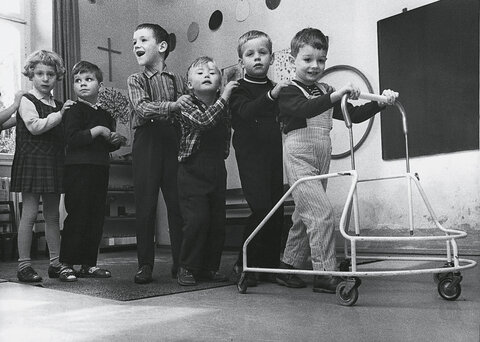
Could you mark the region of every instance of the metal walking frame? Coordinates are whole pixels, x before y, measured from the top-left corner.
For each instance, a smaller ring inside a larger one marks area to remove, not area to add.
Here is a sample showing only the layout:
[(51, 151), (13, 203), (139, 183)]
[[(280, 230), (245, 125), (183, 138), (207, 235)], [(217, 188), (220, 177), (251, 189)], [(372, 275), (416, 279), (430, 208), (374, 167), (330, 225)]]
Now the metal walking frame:
[[(336, 289), (336, 297), (339, 304), (346, 306), (351, 306), (355, 304), (358, 298), (358, 288), (361, 283), (360, 277), (374, 277), (433, 273), (434, 280), (437, 284), (437, 290), (441, 297), (447, 300), (456, 300), (461, 294), (461, 270), (476, 267), (476, 261), (459, 257), (456, 239), (465, 238), (468, 233), (458, 230), (444, 228), (438, 220), (419, 181), (418, 175), (410, 172), (408, 148), (407, 122), (405, 110), (398, 100), (394, 103), (402, 116), (402, 122), (405, 141), (406, 159), (406, 173), (388, 177), (365, 179), (359, 179), (355, 168), (354, 147), (352, 125), (347, 107), (347, 95), (343, 95), (341, 102), (341, 106), (345, 124), (349, 132), (351, 163), (351, 170), (301, 178), (294, 183), (245, 241), (243, 245), (243, 270), (237, 285), (239, 293), (247, 293), (246, 272), (258, 272), (282, 274), (315, 275), (327, 275), (343, 277)], [(247, 247), (250, 242), (287, 198), (300, 183), (315, 181), (337, 177), (351, 177), (351, 183), (341, 217), (339, 227), (340, 232), (345, 240), (345, 259), (341, 262), (339, 271), (328, 271), (289, 269), (282, 269), (251, 267), (247, 266)], [(407, 187), (410, 236), (362, 236), (360, 230), (357, 188), (358, 183), (404, 178)], [(409, 241), (442, 241), (446, 242), (446, 257), (398, 256), (378, 255), (370, 256), (366, 255), (358, 256), (356, 250), (357, 242)], [(435, 225), (443, 235), (427, 236), (414, 236), (414, 227), (412, 193), (412, 183), (415, 185)], [(377, 271), (361, 271), (357, 269), (359, 259), (391, 260), (406, 261), (436, 261), (445, 263), (440, 267), (417, 269), (397, 269)], [(366, 93), (361, 93), (359, 98), (372, 101), (388, 102), (385, 96)], [(347, 234), (352, 208), (355, 230), (354, 235)]]

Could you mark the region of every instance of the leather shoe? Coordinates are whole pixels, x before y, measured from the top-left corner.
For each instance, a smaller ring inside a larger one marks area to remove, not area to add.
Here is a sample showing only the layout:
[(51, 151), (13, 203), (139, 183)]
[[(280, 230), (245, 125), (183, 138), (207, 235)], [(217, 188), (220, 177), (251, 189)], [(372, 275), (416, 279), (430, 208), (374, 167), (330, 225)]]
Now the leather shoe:
[(197, 284), (192, 272), (182, 267), (180, 267), (178, 271), (177, 277), (177, 281), (179, 285), (186, 286), (192, 286)]
[(313, 292), (322, 293), (335, 293), (337, 285), (343, 280), (339, 277), (335, 276), (327, 276), (319, 275), (314, 277), (313, 290)]
[(36, 271), (30, 266), (27, 267), (21, 270), (17, 271), (17, 277), (19, 281), (24, 282), (40, 282), (42, 281), (42, 277), (38, 275)]
[[(293, 274), (280, 274), (280, 273), (276, 275), (276, 280), (278, 284), (284, 286), (292, 288), (302, 288), (306, 287), (306, 283), (300, 278), (297, 275)], [(294, 269), (294, 267), (285, 263), (281, 262), (280, 264), (280, 268), (283, 269)]]
[(140, 284), (146, 284), (152, 282), (153, 278), (152, 277), (152, 270), (151, 266), (147, 265), (142, 265), (139, 269), (135, 275), (134, 280), (135, 283)]

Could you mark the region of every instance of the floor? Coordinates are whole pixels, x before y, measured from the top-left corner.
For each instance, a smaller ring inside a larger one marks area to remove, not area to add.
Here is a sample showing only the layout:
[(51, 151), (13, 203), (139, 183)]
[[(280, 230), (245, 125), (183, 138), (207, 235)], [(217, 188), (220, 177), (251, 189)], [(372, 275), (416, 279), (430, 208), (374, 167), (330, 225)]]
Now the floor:
[[(248, 288), (247, 294), (239, 294), (235, 286), (231, 286), (125, 302), (116, 301), (8, 282), (0, 282), (0, 341), (346, 341), (447, 341), (480, 342), (480, 273), (478, 267), (463, 271), (462, 294), (456, 301), (447, 301), (440, 298), (431, 274), (426, 274), (390, 277), (364, 278), (359, 290), (360, 295), (355, 307), (338, 306), (335, 295), (314, 293), (311, 288), (291, 289), (265, 282), (254, 288)], [(396, 266), (406, 269), (413, 265), (397, 261)], [(388, 267), (391, 261), (379, 262), (375, 267)], [(100, 258), (108, 258), (108, 253), (101, 253)]]

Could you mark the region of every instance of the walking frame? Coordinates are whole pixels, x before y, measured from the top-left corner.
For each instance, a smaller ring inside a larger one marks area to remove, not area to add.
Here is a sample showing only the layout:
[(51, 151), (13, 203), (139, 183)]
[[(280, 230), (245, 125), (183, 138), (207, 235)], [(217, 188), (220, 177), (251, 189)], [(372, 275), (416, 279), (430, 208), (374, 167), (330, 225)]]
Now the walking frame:
[[(341, 107), (345, 123), (349, 133), (351, 162), (351, 170), (301, 178), (294, 183), (245, 241), (243, 245), (243, 270), (237, 285), (237, 290), (243, 294), (247, 292), (246, 272), (259, 272), (279, 274), (318, 275), (327, 275), (343, 277), (341, 281), (336, 288), (336, 297), (339, 304), (346, 306), (351, 306), (355, 304), (358, 298), (358, 288), (361, 283), (360, 277), (375, 277), (432, 273), (440, 296), (447, 300), (456, 300), (461, 294), (461, 270), (476, 267), (476, 261), (459, 257), (456, 239), (465, 238), (468, 233), (458, 230), (444, 228), (437, 218), (419, 181), (418, 175), (410, 172), (406, 113), (401, 103), (397, 100), (395, 104), (401, 115), (405, 143), (406, 157), (406, 173), (388, 177), (365, 179), (359, 179), (355, 166), (354, 147), (352, 125), (347, 107), (347, 95), (343, 95), (341, 102)], [(305, 182), (317, 181), (337, 177), (351, 177), (351, 183), (341, 217), (339, 225), (339, 230), (344, 239), (345, 258), (340, 264), (339, 271), (328, 271), (289, 269), (282, 269), (251, 267), (247, 266), (247, 247), (250, 242), (298, 185)], [(360, 231), (357, 187), (357, 183), (398, 179), (402, 178), (406, 181), (408, 201), (408, 213), (410, 236), (362, 236)], [(358, 242), (383, 242), (440, 241), (444, 240), (446, 245), (446, 256), (442, 257), (420, 256), (357, 255), (356, 247)], [(443, 235), (427, 236), (414, 236), (414, 225), (412, 195), (412, 183), (415, 185), (435, 225)], [(441, 267), (417, 269), (396, 269), (377, 271), (361, 271), (357, 269), (359, 259), (393, 260), (402, 261), (426, 261), (445, 262)], [(385, 96), (367, 93), (361, 93), (359, 98), (372, 101), (388, 102)], [(354, 235), (347, 234), (353, 206)]]

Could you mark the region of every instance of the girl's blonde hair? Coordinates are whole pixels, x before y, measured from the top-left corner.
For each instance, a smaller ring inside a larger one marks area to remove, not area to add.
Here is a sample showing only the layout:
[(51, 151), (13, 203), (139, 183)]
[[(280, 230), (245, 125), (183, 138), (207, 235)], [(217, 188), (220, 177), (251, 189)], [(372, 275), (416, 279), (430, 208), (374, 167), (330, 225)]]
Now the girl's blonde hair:
[(40, 63), (54, 68), (58, 80), (62, 80), (66, 70), (62, 58), (56, 53), (51, 51), (43, 50), (37, 50), (31, 54), (27, 57), (26, 64), (22, 73), (31, 80), (33, 79), (35, 66)]

